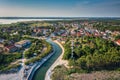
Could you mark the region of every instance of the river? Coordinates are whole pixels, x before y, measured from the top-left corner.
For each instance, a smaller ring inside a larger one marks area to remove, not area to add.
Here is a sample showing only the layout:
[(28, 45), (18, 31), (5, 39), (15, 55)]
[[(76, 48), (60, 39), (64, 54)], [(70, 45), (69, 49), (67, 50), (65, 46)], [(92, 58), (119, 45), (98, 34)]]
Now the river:
[(51, 44), (52, 44), (52, 45), (55, 50), (55, 52), (53, 56), (46, 62), (36, 71), (34, 75), (33, 80), (44, 80), (45, 76), (45, 75), (47, 71), (50, 67), (56, 60), (60, 55), (62, 52), (62, 50), (59, 45), (55, 43), (50, 40), (46, 40)]
[[(47, 39), (47, 42), (49, 42), (50, 44), (52, 44), (53, 47), (55, 51), (54, 55), (47, 61), (35, 73), (32, 80), (44, 80), (45, 77), (45, 74), (46, 74), (47, 70), (50, 68), (51, 65), (54, 63), (60, 55), (62, 53), (62, 50), (60, 46), (49, 39)], [(43, 21), (43, 20), (46, 20), (46, 21), (53, 20), (53, 19), (0, 19), (0, 24), (11, 24), (11, 23), (22, 22), (22, 21)], [(60, 19), (54, 19), (54, 20), (60, 20)], [(61, 19), (62, 20), (62, 19)]]

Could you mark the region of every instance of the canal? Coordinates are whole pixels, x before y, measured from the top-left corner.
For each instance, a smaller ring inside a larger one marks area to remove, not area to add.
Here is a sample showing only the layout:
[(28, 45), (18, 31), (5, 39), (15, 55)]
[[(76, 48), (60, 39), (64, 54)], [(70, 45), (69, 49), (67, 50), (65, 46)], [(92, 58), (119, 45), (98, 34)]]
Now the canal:
[(54, 55), (40, 67), (35, 73), (32, 80), (44, 80), (45, 76), (45, 75), (47, 71), (50, 67), (60, 55), (62, 52), (62, 50), (59, 45), (55, 43), (50, 40), (47, 40), (48, 43), (49, 41), (50, 45), (51, 43), (55, 51)]

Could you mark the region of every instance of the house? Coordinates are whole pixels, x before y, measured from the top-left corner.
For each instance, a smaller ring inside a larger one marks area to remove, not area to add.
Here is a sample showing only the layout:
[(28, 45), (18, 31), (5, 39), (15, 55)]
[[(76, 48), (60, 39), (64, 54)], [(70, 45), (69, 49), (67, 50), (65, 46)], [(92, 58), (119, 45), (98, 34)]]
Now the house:
[(116, 44), (120, 46), (120, 38), (119, 40), (115, 41)]
[(79, 32), (77, 32), (77, 36), (80, 37), (81, 35), (81, 33)]
[(107, 30), (104, 32), (111, 34), (112, 32), (113, 31)]
[(99, 37), (100, 35), (98, 32), (94, 32), (94, 35), (95, 37)]
[(61, 36), (66, 37), (67, 35), (68, 34), (65, 33), (61, 34)]
[(13, 36), (11, 35), (17, 35), (18, 33), (19, 32), (15, 32), (9, 35)]
[(87, 31), (85, 35), (91, 37), (93, 35), (91, 34), (88, 32)]
[(0, 53), (2, 53), (3, 52), (3, 48), (0, 47)]
[(7, 45), (9, 46), (5, 46), (5, 51), (8, 52), (13, 52), (17, 51), (18, 48), (14, 45)]
[(50, 36), (51, 37), (55, 37), (56, 36), (53, 32)]
[(76, 32), (74, 30), (70, 30), (72, 31), (70, 32), (72, 36), (76, 36)]
[(2, 43), (6, 40), (0, 38), (0, 43)]
[(65, 44), (65, 43), (67, 39), (65, 38), (60, 38), (60, 42), (63, 44)]
[(120, 35), (120, 32), (116, 31), (115, 31), (111, 33), (113, 36), (117, 36)]
[(15, 45), (16, 47), (21, 48), (22, 48), (32, 43), (28, 40), (21, 40), (23, 41), (16, 42)]
[(0, 47), (2, 47), (3, 49), (4, 45), (0, 43)]
[(4, 45), (2, 44), (0, 44), (0, 52), (1, 54), (4, 50)]

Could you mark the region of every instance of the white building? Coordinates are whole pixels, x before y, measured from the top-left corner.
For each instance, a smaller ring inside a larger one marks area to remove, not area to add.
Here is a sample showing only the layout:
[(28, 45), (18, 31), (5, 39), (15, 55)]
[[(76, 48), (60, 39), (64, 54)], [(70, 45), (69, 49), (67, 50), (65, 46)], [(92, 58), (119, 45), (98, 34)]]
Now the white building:
[(25, 47), (26, 46), (32, 43), (28, 40), (23, 40), (19, 42), (14, 43), (16, 44), (14, 45), (19, 48)]

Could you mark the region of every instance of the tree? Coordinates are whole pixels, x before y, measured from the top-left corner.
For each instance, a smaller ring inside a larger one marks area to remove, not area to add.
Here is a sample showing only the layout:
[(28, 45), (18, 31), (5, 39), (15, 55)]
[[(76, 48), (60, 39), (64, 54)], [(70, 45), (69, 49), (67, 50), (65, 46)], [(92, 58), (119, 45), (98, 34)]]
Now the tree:
[(87, 63), (85, 56), (83, 56), (77, 60), (77, 64), (81, 67), (79, 68), (86, 69), (87, 65), (86, 67), (86, 61)]
[(120, 35), (119, 35), (115, 37), (115, 41), (116, 40), (120, 39)]

